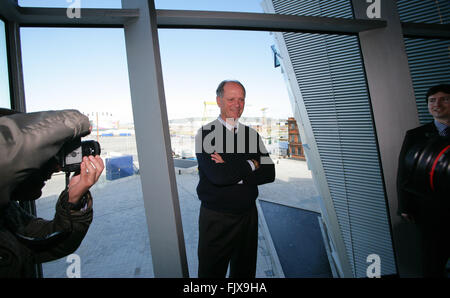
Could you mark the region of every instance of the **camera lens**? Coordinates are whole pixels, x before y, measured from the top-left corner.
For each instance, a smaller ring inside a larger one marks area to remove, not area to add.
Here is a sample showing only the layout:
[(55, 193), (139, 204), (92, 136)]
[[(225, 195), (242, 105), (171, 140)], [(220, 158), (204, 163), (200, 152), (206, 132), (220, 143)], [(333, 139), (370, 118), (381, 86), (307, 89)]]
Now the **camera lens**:
[(90, 141), (83, 141), (82, 144), (82, 155), (85, 156), (94, 155), (92, 156), (99, 155), (100, 155), (101, 152), (100, 145), (98, 142), (92, 140)]
[(450, 138), (438, 137), (432, 139), (425, 143), (414, 145), (405, 156), (405, 164), (410, 178), (408, 187), (425, 196), (432, 194), (438, 197), (445, 197), (450, 192)]

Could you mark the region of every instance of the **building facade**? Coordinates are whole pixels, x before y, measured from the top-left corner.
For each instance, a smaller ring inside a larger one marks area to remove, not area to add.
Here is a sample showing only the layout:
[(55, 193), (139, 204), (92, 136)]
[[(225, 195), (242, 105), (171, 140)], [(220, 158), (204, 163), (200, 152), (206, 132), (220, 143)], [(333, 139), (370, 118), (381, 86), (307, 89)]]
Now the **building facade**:
[(301, 141), (299, 132), (296, 120), (292, 117), (289, 117), (287, 123), (288, 121), (289, 149), (289, 157), (293, 159), (304, 160), (305, 160), (305, 157), (302, 144)]

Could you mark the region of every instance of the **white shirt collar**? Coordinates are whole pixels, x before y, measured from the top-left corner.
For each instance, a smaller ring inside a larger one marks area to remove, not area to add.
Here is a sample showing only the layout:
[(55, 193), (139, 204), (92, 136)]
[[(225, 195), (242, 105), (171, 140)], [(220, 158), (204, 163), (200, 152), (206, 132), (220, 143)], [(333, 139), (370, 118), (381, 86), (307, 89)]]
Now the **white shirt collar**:
[(238, 118), (235, 122), (235, 125), (234, 126), (223, 120), (219, 114), (218, 120), (228, 129), (228, 130), (233, 131), (233, 128), (236, 128), (236, 134), (238, 131), (239, 124), (239, 120)]

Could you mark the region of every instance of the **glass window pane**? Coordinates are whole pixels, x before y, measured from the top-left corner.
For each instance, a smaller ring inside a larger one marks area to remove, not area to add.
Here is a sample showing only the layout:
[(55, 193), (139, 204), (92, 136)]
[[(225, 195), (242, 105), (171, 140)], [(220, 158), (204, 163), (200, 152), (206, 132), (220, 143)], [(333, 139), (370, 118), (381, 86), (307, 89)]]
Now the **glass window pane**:
[(426, 95), (429, 88), (438, 84), (450, 82), (450, 75), (449, 71), (450, 65), (450, 52), (449, 41), (444, 39), (418, 38), (408, 38), (404, 37), (405, 47), (408, 58), (409, 65), (415, 94), (419, 120), (423, 124), (433, 121), (433, 117), (429, 112), (426, 100)]
[[(405, 37), (404, 41), (412, 78), (419, 118), (420, 122), (424, 124), (433, 120), (432, 114), (430, 115), (425, 97), (428, 90), (431, 86), (450, 82), (450, 75), (448, 70), (450, 66), (450, 50), (449, 41), (444, 39), (416, 38)], [(443, 24), (449, 24), (450, 6), (450, 2), (445, 0), (437, 1), (425, 1), (409, 0), (411, 1), (398, 0), (397, 5), (400, 19), (404, 22), (434, 23)]]
[(7, 49), (6, 34), (6, 30), (4, 21), (0, 20), (0, 107), (5, 108), (11, 108), (10, 88), (9, 77)]
[[(258, 243), (256, 277), (260, 278), (283, 277), (280, 261), (288, 256), (285, 252), (293, 249), (288, 244), (300, 231), (292, 228), (286, 221), (298, 222), (302, 218), (297, 215), (305, 213), (313, 224), (317, 224), (317, 217), (320, 213), (318, 195), (304, 156), (287, 156), (290, 139), (289, 126), (288, 119), (293, 116), (288, 90), (280, 68), (274, 68), (272, 46), (274, 43), (273, 36), (267, 32), (254, 32), (215, 30), (181, 30), (159, 29), (159, 37), (166, 99), (177, 183), (189, 271), (190, 277), (197, 277), (198, 265), (198, 257), (197, 253), (199, 232), (198, 222), (201, 203), (196, 191), (199, 180), (195, 150), (194, 136), (199, 128), (219, 116), (220, 111), (216, 103), (216, 88), (223, 79), (236, 79), (242, 82), (246, 89), (245, 109), (239, 121), (254, 128), (263, 137), (265, 145), (275, 163), (276, 173), (275, 182), (258, 186), (259, 194), (257, 204), (259, 213), (258, 234)], [(283, 225), (276, 225), (277, 231), (273, 231), (274, 223), (283, 221)], [(321, 239), (320, 231), (314, 230), (317, 239)], [(287, 229), (293, 231), (289, 236), (283, 237)]]
[[(123, 29), (77, 28), (21, 28), (24, 76), (27, 110), (32, 111), (68, 109), (77, 109), (89, 117), (93, 126), (92, 133), (84, 139), (98, 140), (102, 149), (102, 158), (107, 166), (99, 180), (91, 189), (93, 197), (94, 218), (87, 234), (80, 246), (75, 252), (81, 259), (81, 277), (153, 277), (153, 271), (139, 171), (130, 96), (124, 35)], [(65, 188), (65, 176), (62, 172), (54, 174), (44, 188), (42, 197), (36, 201), (37, 215), (46, 219), (52, 219), (55, 213), (55, 203), (60, 193)], [(68, 266), (67, 259), (64, 257), (58, 260), (43, 264), (43, 277), (65, 277)]]

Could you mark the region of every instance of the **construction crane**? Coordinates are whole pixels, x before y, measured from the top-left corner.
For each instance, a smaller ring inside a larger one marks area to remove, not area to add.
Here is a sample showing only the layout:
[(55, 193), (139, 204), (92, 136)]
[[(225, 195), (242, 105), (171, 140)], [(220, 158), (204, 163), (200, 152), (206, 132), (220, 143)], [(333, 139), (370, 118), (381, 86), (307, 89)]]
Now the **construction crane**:
[(266, 111), (268, 108), (266, 107), (264, 107), (260, 109), (262, 112), (263, 116), (262, 120), (263, 122), (263, 126), (266, 119)]
[(272, 144), (271, 135), (271, 124), (269, 123), (267, 123), (266, 112), (268, 109), (268, 107), (264, 107), (260, 109), (262, 112), (262, 124), (261, 131), (263, 134), (264, 135), (263, 131), (265, 128), (265, 135), (267, 136), (264, 138), (268, 140), (268, 144)]
[(204, 101), (204, 110), (202, 120), (202, 125), (203, 125), (207, 122), (208, 118), (208, 106), (215, 106), (218, 104), (214, 101)]

